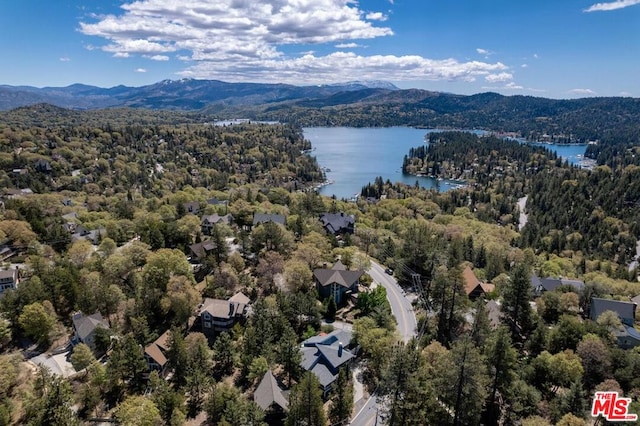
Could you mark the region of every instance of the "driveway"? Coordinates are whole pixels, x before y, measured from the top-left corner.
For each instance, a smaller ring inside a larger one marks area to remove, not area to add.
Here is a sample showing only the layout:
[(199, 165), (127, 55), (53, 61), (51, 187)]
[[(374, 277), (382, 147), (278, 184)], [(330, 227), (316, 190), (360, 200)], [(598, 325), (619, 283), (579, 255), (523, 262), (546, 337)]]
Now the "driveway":
[(67, 359), (70, 353), (71, 352), (66, 352), (54, 355), (46, 354), (40, 354), (30, 359), (29, 361), (37, 366), (42, 366), (46, 367), (54, 374), (59, 375), (64, 377), (68, 377), (76, 372), (71, 364)]

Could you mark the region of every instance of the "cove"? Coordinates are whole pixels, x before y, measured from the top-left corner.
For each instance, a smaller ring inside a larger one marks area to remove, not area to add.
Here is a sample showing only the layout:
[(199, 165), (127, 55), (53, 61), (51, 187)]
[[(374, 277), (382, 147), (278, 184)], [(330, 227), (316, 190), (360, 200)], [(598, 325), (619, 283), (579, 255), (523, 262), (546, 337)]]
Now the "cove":
[[(362, 187), (375, 180), (378, 175), (385, 180), (413, 185), (417, 182), (423, 188), (432, 188), (442, 191), (457, 187), (458, 182), (440, 181), (432, 178), (402, 174), (401, 169), (403, 159), (410, 149), (425, 143), (425, 137), (428, 133), (441, 131), (437, 129), (420, 129), (405, 127), (376, 128), (320, 127), (303, 128), (304, 137), (312, 143), (313, 150), (310, 154), (315, 156), (320, 166), (325, 169), (326, 176), (332, 183), (321, 187), (319, 192), (324, 195), (349, 199), (360, 193)], [(586, 150), (586, 145), (564, 145), (546, 144), (545, 146), (573, 164), (577, 164)]]

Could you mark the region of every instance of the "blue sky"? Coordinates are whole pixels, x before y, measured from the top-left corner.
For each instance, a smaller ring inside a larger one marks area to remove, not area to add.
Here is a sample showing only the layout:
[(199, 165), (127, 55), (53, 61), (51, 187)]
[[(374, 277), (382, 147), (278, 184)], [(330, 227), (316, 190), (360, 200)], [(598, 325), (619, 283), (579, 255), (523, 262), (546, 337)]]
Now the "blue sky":
[(149, 84), (165, 79), (195, 78), (233, 81), (315, 84), (377, 79), (390, 81), (402, 88), (417, 88), (465, 94), (489, 91), (557, 98), (593, 96), (640, 96), (640, 0), (541, 0), (528, 2), (516, 0), (154, 0), (123, 1), (119, 0), (0, 0), (0, 85), (63, 86), (78, 83), (109, 87), (121, 84), (133, 86)]

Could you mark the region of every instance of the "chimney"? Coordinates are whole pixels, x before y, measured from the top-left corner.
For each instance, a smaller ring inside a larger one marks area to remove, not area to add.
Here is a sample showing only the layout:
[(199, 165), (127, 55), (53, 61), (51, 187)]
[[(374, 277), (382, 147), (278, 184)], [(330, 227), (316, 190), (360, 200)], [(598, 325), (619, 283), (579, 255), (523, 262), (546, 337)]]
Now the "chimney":
[(343, 346), (342, 342), (339, 342), (338, 351), (338, 356), (341, 357), (343, 352)]

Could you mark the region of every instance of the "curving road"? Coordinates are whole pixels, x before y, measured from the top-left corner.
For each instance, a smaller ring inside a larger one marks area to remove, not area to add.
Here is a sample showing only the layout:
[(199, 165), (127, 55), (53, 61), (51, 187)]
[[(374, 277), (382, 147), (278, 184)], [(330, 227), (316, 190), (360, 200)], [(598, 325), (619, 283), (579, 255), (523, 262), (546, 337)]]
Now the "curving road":
[[(371, 268), (367, 271), (374, 281), (383, 286), (387, 291), (387, 298), (390, 304), (392, 312), (397, 322), (397, 328), (401, 338), (406, 343), (413, 337), (417, 336), (417, 320), (410, 301), (393, 276), (386, 274), (384, 267), (371, 259)], [(376, 395), (372, 395), (355, 416), (350, 423), (351, 426), (371, 426), (383, 424), (383, 420), (379, 409), (381, 401), (379, 401)]]
[(406, 344), (411, 338), (416, 336), (417, 322), (416, 317), (411, 302), (399, 285), (394, 277), (385, 273), (385, 267), (372, 260), (371, 263), (371, 268), (367, 271), (374, 281), (382, 285), (387, 290), (387, 298), (390, 304), (392, 312), (397, 322), (397, 328), (401, 338)]

